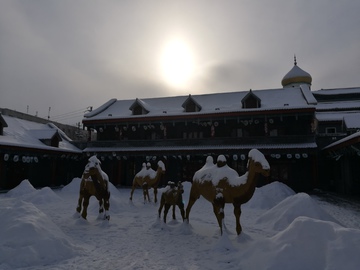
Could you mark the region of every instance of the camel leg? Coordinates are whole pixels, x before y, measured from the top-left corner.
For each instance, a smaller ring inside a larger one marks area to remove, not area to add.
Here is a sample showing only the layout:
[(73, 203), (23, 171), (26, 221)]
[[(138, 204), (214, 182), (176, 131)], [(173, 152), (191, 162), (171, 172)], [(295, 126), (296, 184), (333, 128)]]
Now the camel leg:
[(87, 210), (89, 203), (90, 196), (84, 196), (83, 205), (83, 210), (81, 215), (85, 220), (87, 216)]
[(76, 210), (80, 215), (82, 207), (82, 205), (81, 207), (83, 199), (83, 196), (80, 192), (79, 196), (78, 203)]
[(102, 198), (100, 198), (99, 200), (98, 198), (99, 204), (99, 214), (100, 214), (104, 212), (104, 202)]
[(165, 203), (165, 200), (163, 196), (165, 195), (162, 195), (161, 198), (160, 205), (158, 210), (159, 218), (161, 217), (161, 212), (163, 207)]
[(172, 216), (175, 221), (176, 218), (175, 214), (176, 206), (174, 203), (172, 210)]
[(220, 196), (221, 193), (219, 193), (214, 200), (213, 205), (213, 209), (219, 225), (221, 233), (221, 236), (223, 233), (223, 228), (224, 212), (224, 208), (225, 204), (223, 196)]
[(190, 193), (189, 200), (186, 210), (185, 218), (189, 223), (189, 216), (191, 209), (193, 205), (199, 197), (199, 196), (192, 187)]
[(165, 204), (164, 213), (164, 223), (166, 223), (166, 220), (167, 214), (169, 210), (171, 205), (169, 204)]
[(157, 187), (153, 187), (154, 191), (154, 200), (156, 204), (157, 202), (157, 196), (158, 190), (157, 192)]
[(236, 229), (238, 236), (241, 233), (242, 229), (240, 222), (241, 209), (241, 205), (239, 203), (235, 203), (233, 204), (234, 206), (234, 213), (236, 221)]
[(148, 202), (151, 202), (149, 195), (148, 188), (147, 187), (143, 187), (143, 193), (144, 199), (144, 203), (146, 203), (146, 197), (148, 200)]
[(137, 184), (133, 183), (131, 192), (130, 196), (130, 200), (132, 200), (134, 191), (136, 187), (136, 185)]
[[(182, 202), (178, 204), (178, 206), (180, 210), (183, 221), (184, 221), (185, 217), (184, 204), (183, 202)], [(174, 208), (175, 210), (175, 205)]]

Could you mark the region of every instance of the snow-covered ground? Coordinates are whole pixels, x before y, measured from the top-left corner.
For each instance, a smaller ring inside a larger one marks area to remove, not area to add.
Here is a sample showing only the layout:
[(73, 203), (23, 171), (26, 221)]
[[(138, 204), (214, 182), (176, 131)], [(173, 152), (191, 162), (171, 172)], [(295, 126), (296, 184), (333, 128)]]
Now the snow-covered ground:
[[(277, 182), (257, 189), (252, 199), (242, 207), (241, 223), (244, 230), (240, 236), (236, 235), (232, 205), (225, 205), (225, 223), (227, 228), (221, 237), (219, 229), (210, 203), (201, 198), (196, 202), (191, 211), (189, 224), (182, 222), (177, 208), (177, 220), (172, 220), (170, 211), (168, 215), (168, 223), (164, 224), (157, 216), (158, 204), (144, 204), (141, 190), (135, 190), (133, 202), (129, 201), (130, 189), (117, 189), (111, 184), (110, 221), (97, 220), (98, 203), (93, 196), (90, 202), (88, 220), (83, 220), (74, 215), (77, 202), (80, 179), (76, 178), (69, 184), (56, 192), (47, 187), (36, 191), (26, 179), (17, 187), (5, 194), (0, 194), (0, 269), (168, 269), (344, 269), (359, 269), (360, 261), (360, 214), (354, 210), (331, 204), (303, 193), (296, 194), (286, 186)], [(187, 205), (191, 183), (184, 183), (184, 200)]]

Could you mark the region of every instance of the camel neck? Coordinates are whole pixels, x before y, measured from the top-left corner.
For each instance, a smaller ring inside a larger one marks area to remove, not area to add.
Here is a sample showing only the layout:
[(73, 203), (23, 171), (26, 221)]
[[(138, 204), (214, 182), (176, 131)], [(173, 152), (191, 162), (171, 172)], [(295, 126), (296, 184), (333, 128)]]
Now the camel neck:
[(257, 183), (258, 173), (254, 172), (253, 170), (249, 169), (249, 170), (247, 173), (247, 181), (245, 185), (246, 189), (247, 192), (244, 194), (243, 198), (242, 203), (245, 203), (249, 201), (252, 197), (255, 191), (256, 185)]

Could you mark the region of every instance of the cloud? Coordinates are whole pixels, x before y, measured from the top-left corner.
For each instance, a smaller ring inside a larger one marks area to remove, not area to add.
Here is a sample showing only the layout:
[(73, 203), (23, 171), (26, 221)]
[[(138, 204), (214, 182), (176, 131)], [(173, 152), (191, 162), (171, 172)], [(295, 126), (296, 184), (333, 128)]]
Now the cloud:
[[(29, 1), (5, 0), (0, 2), (0, 106), (25, 111), (28, 105), (46, 116), (49, 105), (54, 108), (54, 113), (59, 114), (89, 106), (99, 106), (111, 98), (121, 99), (230, 91), (246, 91), (250, 89), (264, 89), (281, 87), (281, 79), (293, 66), (293, 54), (298, 55), (298, 65), (313, 76), (313, 89), (324, 88), (359, 86), (358, 68), (360, 60), (360, 17), (357, 13), (360, 8), (360, 2), (356, 0), (332, 1), (287, 1), (283, 0), (269, 1), (193, 1), (103, 1), (99, 2), (77, 1)], [(164, 43), (175, 35), (189, 42), (197, 59), (198, 71), (187, 89), (171, 89), (162, 84), (159, 72), (159, 57)]]

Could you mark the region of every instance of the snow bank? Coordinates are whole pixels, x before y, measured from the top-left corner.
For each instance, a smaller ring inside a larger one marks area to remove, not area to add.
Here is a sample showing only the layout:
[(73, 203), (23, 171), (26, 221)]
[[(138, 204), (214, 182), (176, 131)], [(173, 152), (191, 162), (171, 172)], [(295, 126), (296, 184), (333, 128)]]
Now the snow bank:
[(15, 197), (29, 194), (30, 193), (35, 192), (36, 190), (31, 184), (28, 179), (24, 179), (19, 185), (7, 192), (7, 195), (11, 197)]
[(60, 202), (62, 199), (52, 190), (48, 187), (44, 187), (44, 188), (38, 190), (34, 188), (28, 180), (23, 180), (18, 186), (11, 190), (6, 193), (7, 197), (14, 198), (16, 198), (39, 205), (46, 203), (56, 202)]
[(74, 178), (72, 181), (61, 189), (61, 192), (65, 194), (70, 193), (68, 194), (79, 193), (81, 178)]
[(244, 254), (239, 266), (240, 269), (290, 269), (294, 270), (313, 269), (325, 269), (329, 270), (346, 269), (358, 269), (358, 262), (357, 258), (360, 244), (360, 231), (358, 230), (345, 228), (335, 223), (306, 217), (298, 217), (283, 231), (270, 238), (254, 242), (248, 250)]
[(310, 196), (304, 193), (298, 193), (285, 199), (275, 206), (266, 212), (257, 219), (257, 222), (266, 224), (271, 228), (277, 231), (283, 230), (299, 216), (304, 216), (321, 220), (330, 221), (338, 223), (335, 219), (322, 209), (319, 206)]
[(72, 244), (70, 240), (46, 215), (31, 203), (12, 198), (1, 200), (0, 210), (2, 217), (0, 220), (0, 261), (3, 265), (13, 267), (19, 267), (42, 265), (52, 263), (72, 257), (78, 254), (78, 247)]
[[(80, 189), (81, 178), (74, 178), (72, 181), (61, 189), (61, 193), (66, 194), (71, 194), (75, 193), (78, 194)], [(111, 194), (111, 196), (114, 195), (118, 195), (119, 191), (110, 181), (108, 184), (108, 188)]]
[(273, 207), (279, 203), (286, 198), (295, 194), (293, 190), (286, 185), (280, 182), (276, 181), (256, 189), (250, 201), (243, 206), (252, 208), (265, 209), (269, 209)]

